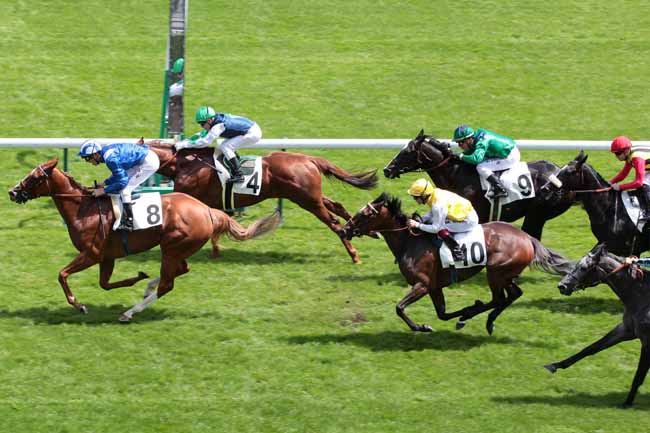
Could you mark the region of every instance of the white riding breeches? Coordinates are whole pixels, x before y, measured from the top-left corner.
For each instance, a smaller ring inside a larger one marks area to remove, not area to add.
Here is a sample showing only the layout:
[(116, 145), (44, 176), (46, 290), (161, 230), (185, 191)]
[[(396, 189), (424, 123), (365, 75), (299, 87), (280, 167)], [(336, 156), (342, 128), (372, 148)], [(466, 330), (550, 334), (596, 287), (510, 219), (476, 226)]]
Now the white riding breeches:
[(465, 232), (471, 231), (479, 222), (478, 216), (475, 210), (472, 210), (468, 215), (463, 221), (455, 222), (457, 221), (446, 220), (443, 226), (447, 230), (452, 233)]
[(494, 171), (500, 171), (508, 169), (520, 161), (520, 153), (517, 147), (514, 147), (506, 158), (490, 158), (486, 159), (477, 165), (476, 169), (480, 175), (484, 178), (486, 178), (493, 174)]
[(160, 163), (159, 159), (156, 153), (150, 150), (142, 162), (142, 163), (127, 170), (129, 180), (127, 184), (121, 192), (120, 197), (123, 203), (132, 203), (131, 195), (134, 190), (158, 170)]
[(217, 149), (223, 153), (226, 160), (230, 160), (236, 156), (235, 152), (241, 147), (255, 144), (261, 139), (262, 135), (261, 129), (257, 123), (254, 123), (249, 129), (246, 134), (226, 139), (215, 149), (215, 157), (218, 156)]

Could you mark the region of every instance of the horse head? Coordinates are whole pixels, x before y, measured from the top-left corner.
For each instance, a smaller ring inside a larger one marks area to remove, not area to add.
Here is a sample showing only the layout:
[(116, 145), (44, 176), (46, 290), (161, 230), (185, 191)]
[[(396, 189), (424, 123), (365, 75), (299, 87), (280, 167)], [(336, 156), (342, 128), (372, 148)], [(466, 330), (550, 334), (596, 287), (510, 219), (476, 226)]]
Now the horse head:
[(607, 251), (606, 245), (603, 242), (594, 247), (591, 251), (580, 260), (568, 274), (564, 276), (558, 284), (558, 288), (561, 293), (567, 296), (578, 290), (582, 290), (588, 287), (596, 286), (604, 281), (620, 263), (613, 258)]
[(563, 167), (555, 174), (550, 175), (546, 184), (541, 187), (541, 191), (547, 193), (561, 194), (561, 193), (573, 195), (583, 189), (595, 189), (609, 186), (607, 182), (590, 166), (586, 162), (588, 156), (582, 150), (575, 159), (571, 161)]
[(390, 179), (395, 178), (399, 178), (400, 174), (410, 172), (422, 170), (430, 170), (434, 169), (448, 161), (448, 157), (451, 155), (450, 144), (442, 142), (431, 136), (424, 134), (424, 130), (421, 130), (417, 136), (413, 139), (404, 147), (400, 151), (388, 164), (384, 169), (384, 176)]
[(362, 207), (356, 214), (349, 219), (343, 228), (339, 231), (339, 235), (345, 239), (350, 240), (354, 237), (359, 237), (364, 235), (368, 235), (372, 236), (374, 233), (394, 227), (396, 218), (401, 222), (396, 224), (404, 224), (406, 218), (401, 212), (401, 201), (397, 198), (392, 198), (383, 192), (378, 198)]
[(49, 184), (53, 170), (59, 161), (57, 157), (33, 168), (28, 175), (9, 191), (10, 200), (18, 204), (22, 204), (32, 199), (43, 196), (49, 195), (51, 187)]

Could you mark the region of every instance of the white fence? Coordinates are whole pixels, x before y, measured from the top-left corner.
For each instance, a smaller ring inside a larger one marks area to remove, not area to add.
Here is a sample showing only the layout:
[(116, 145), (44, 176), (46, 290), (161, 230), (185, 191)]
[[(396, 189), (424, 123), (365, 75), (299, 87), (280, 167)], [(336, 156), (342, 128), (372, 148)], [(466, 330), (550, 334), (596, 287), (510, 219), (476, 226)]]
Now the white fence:
[[(282, 138), (284, 139), (262, 139), (254, 148), (285, 149), (329, 148), (334, 149), (367, 149), (400, 148), (409, 142), (410, 139), (296, 139)], [(548, 140), (517, 140), (518, 148), (538, 150), (544, 149), (551, 150), (608, 150), (612, 141)], [(77, 148), (87, 139), (81, 138), (0, 138), (0, 148), (25, 147), (68, 148)], [(103, 138), (97, 139), (100, 143), (127, 142), (135, 142), (137, 139), (132, 138)], [(650, 141), (634, 141), (635, 145), (650, 146)], [(173, 140), (164, 140), (171, 144)], [(149, 141), (154, 139), (145, 139)], [(452, 141), (448, 139), (444, 141)]]

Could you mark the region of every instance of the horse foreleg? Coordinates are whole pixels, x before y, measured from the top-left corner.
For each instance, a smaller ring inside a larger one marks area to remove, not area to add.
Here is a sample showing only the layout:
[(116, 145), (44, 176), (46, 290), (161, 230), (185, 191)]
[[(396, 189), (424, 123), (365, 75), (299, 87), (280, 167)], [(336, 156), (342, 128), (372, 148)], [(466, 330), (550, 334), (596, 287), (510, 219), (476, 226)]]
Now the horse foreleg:
[(70, 263), (59, 272), (59, 282), (65, 294), (68, 303), (79, 311), (84, 314), (88, 313), (87, 307), (85, 305), (78, 302), (71, 291), (67, 281), (69, 275), (79, 272), (99, 262), (97, 259), (90, 256), (84, 252), (82, 252)]
[(429, 293), (435, 308), (437, 316), (441, 320), (447, 321), (452, 319), (458, 317), (462, 316), (469, 307), (464, 308), (455, 312), (449, 313), (446, 312), (446, 304), (443, 292), (441, 287), (437, 287), (432, 290)]
[(538, 240), (541, 240), (542, 233), (544, 225), (546, 221), (542, 217), (538, 216), (533, 213), (529, 213), (524, 219), (521, 229), (528, 234)]
[(556, 372), (558, 368), (565, 369), (569, 367), (578, 361), (586, 357), (597, 353), (621, 342), (631, 340), (635, 338), (633, 330), (626, 327), (623, 322), (616, 326), (616, 327), (603, 337), (585, 348), (576, 354), (561, 361), (545, 365), (545, 368), (552, 373)]
[(167, 293), (173, 289), (174, 283), (174, 279), (178, 276), (183, 274), (189, 272), (189, 267), (186, 260), (183, 260), (179, 263), (174, 259), (163, 256), (163, 260), (161, 262), (161, 274), (159, 280), (158, 286), (156, 291), (150, 293), (139, 303), (135, 305), (130, 309), (125, 312), (119, 317), (119, 321), (125, 323), (130, 322), (134, 314), (141, 312)]
[(99, 285), (105, 290), (110, 290), (121, 287), (132, 286), (143, 279), (150, 278), (145, 272), (138, 272), (138, 276), (111, 283), (109, 282), (114, 269), (115, 260), (112, 258), (105, 258), (100, 263), (100, 276)]
[(643, 340), (640, 357), (637, 369), (628, 395), (623, 405), (624, 407), (628, 407), (632, 406), (635, 396), (639, 388), (644, 381), (650, 367), (650, 348), (645, 340), (644, 342)]
[(396, 306), (396, 314), (409, 326), (412, 331), (429, 332), (433, 331), (432, 327), (426, 324), (418, 325), (407, 316), (404, 311), (407, 306), (417, 301), (427, 294), (428, 289), (423, 283), (416, 283), (412, 288), (412, 289)]
[(517, 299), (524, 293), (513, 281), (506, 290), (507, 294), (503, 302), (498, 305), (489, 313), (488, 318), (486, 324), (486, 329), (490, 335), (493, 333), (494, 327), (493, 323), (500, 314)]
[(220, 233), (217, 233), (212, 235), (211, 240), (212, 246), (212, 250), (211, 257), (214, 259), (218, 259), (220, 256), (220, 250), (219, 243)]

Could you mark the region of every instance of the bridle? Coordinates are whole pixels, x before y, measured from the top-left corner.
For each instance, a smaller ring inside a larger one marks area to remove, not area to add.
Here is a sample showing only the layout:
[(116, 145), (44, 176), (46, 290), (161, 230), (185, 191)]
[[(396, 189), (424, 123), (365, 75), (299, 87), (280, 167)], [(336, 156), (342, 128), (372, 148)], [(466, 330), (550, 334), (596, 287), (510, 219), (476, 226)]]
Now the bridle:
[[(21, 203), (36, 198), (29, 193), (28, 189), (32, 189), (38, 187), (42, 182), (46, 183), (48, 190), (48, 195), (51, 197), (82, 197), (91, 196), (91, 194), (53, 194), (50, 182), (51, 177), (40, 164), (35, 168), (22, 180), (16, 185), (20, 190), (17, 195), (22, 199)], [(38, 168), (43, 176), (39, 178), (34, 178), (33, 175)], [(29, 184), (33, 182), (33, 184)]]
[[(411, 235), (420, 237), (421, 233), (417, 233), (413, 231), (407, 226), (395, 229), (375, 229), (371, 232), (397, 232), (401, 231), (408, 230)], [(363, 213), (367, 207), (371, 211), (370, 215), (379, 215), (379, 211), (375, 208), (371, 202), (368, 202), (364, 207), (360, 209), (359, 213)], [(353, 217), (346, 221), (346, 225), (351, 224)], [(358, 227), (356, 230), (358, 231)]]
[[(432, 163), (431, 159), (426, 156), (422, 150), (421, 146), (413, 149), (416, 153), (416, 161), (419, 166), (419, 168), (411, 170), (407, 169), (399, 169), (397, 174), (402, 174), (407, 172), (426, 172), (436, 170), (445, 165), (452, 159), (452, 155), (450, 154), (445, 157), (439, 162), (433, 165), (427, 165)], [(431, 142), (431, 137), (424, 137), (420, 143), (420, 144), (425, 142), (435, 147)]]

